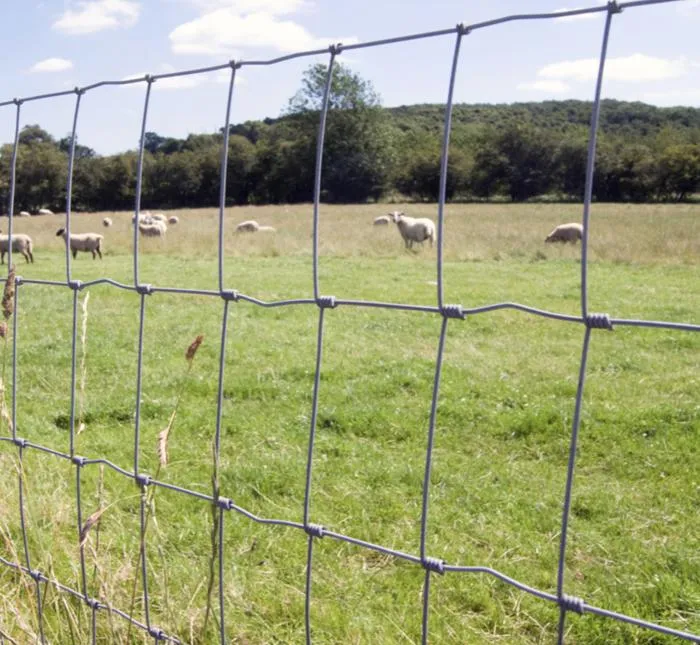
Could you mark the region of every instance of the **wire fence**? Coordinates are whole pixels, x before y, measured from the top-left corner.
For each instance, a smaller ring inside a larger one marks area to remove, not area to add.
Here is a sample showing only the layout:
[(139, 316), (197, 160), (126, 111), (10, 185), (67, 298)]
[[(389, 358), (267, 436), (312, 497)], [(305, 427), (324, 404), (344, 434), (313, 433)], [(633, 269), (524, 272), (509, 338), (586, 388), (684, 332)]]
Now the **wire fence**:
[[(105, 278), (84, 282), (72, 279), (70, 250), (66, 243), (65, 281), (33, 280), (15, 277), (15, 302), (12, 331), (11, 436), (1, 436), (0, 441), (15, 445), (19, 462), (19, 507), (23, 562), (0, 556), (1, 563), (29, 576), (34, 582), (40, 641), (45, 643), (42, 583), (49, 584), (83, 602), (91, 611), (90, 641), (97, 642), (97, 613), (110, 611), (158, 641), (181, 642), (175, 637), (152, 623), (147, 576), (147, 490), (152, 486), (172, 490), (214, 506), (218, 513), (218, 619), (220, 643), (227, 642), (223, 572), (226, 555), (223, 545), (225, 518), (232, 511), (260, 524), (297, 528), (308, 535), (305, 588), (305, 642), (312, 642), (311, 606), (314, 544), (323, 538), (345, 542), (414, 564), (424, 569), (422, 628), (422, 643), (428, 641), (431, 579), (434, 574), (485, 573), (519, 590), (559, 607), (557, 642), (563, 644), (568, 613), (593, 614), (700, 644), (700, 636), (598, 607), (566, 593), (565, 562), (577, 446), (588, 355), (593, 329), (613, 331), (614, 326), (648, 327), (700, 332), (700, 325), (681, 322), (627, 319), (591, 312), (588, 307), (588, 243), (593, 176), (601, 94), (610, 31), (614, 17), (623, 10), (680, 0), (639, 0), (560, 12), (514, 15), (465, 26), (350, 45), (335, 44), (326, 49), (301, 52), (269, 60), (231, 61), (221, 65), (119, 81), (102, 81), (81, 88), (0, 102), (0, 107), (16, 106), (15, 132), (10, 174), (9, 236), (13, 227), (16, 164), (22, 104), (75, 94), (75, 105), (68, 165), (66, 231), (70, 236), (71, 218), (72, 175), (81, 96), (106, 85), (146, 84), (137, 170), (135, 216), (139, 218), (145, 136), (150, 94), (157, 80), (231, 69), (223, 132), (218, 227), (218, 290), (158, 287), (139, 281), (139, 230), (134, 225), (133, 246), (133, 283), (128, 284)], [(591, 122), (585, 180), (581, 258), (581, 316), (566, 315), (512, 302), (504, 302), (473, 308), (445, 303), (443, 285), (444, 211), (454, 86), (462, 41), (470, 32), (509, 22), (554, 19), (605, 12), (605, 20)], [(584, 326), (584, 331), (562, 509), (556, 592), (535, 589), (490, 567), (452, 564), (430, 556), (427, 551), (431, 467), (445, 342), (450, 321), (502, 309), (511, 309)], [(139, 461), (144, 323), (148, 297), (156, 292), (212, 296), (223, 300), (214, 455), (217, 462), (220, 454), (228, 316), (231, 303), (245, 302), (265, 308), (312, 304), (318, 308), (318, 320), (315, 370), (306, 469), (302, 522), (256, 516), (216, 490), (213, 496), (160, 481), (141, 471)], [(445, 113), (440, 172), (437, 235), (437, 306), (432, 306), (345, 299), (322, 295), (319, 282), (319, 215), (325, 128), (335, 59), (345, 51), (452, 35), (455, 41)], [(311, 522), (310, 506), (325, 317), (328, 310), (339, 306), (372, 307), (433, 313), (442, 318), (435, 368), (425, 458), (418, 554), (407, 553), (352, 537)], [(275, 65), (290, 59), (329, 54), (317, 142), (313, 212), (313, 298), (263, 301), (224, 286), (224, 221), (230, 116), (237, 70), (243, 67)], [(26, 450), (33, 450), (71, 462), (75, 467), (77, 521), (76, 534), (79, 539), (84, 522), (80, 488), (82, 469), (101, 464), (136, 482), (141, 491), (140, 514), (140, 577), (144, 622), (90, 595), (87, 584), (84, 546), (79, 549), (81, 588), (74, 589), (32, 567), (25, 507), (25, 480), (22, 464)], [(76, 360), (78, 340), (78, 292), (101, 283), (140, 294), (133, 470), (128, 470), (102, 457), (87, 457), (75, 454), (76, 414)], [(37, 284), (68, 288), (73, 292), (70, 422), (69, 452), (61, 452), (17, 436), (17, 310), (26, 288)], [(8, 267), (12, 267), (12, 244), (8, 245)]]

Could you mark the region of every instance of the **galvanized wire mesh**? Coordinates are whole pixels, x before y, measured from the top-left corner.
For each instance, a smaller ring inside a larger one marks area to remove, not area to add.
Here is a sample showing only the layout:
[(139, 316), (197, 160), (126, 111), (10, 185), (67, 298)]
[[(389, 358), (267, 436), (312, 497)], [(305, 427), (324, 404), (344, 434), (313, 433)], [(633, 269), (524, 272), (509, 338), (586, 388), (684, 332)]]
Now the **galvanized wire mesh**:
[[(15, 172), (19, 137), (21, 108), (24, 103), (75, 94), (75, 107), (68, 167), (66, 229), (70, 235), (73, 162), (81, 96), (102, 86), (145, 83), (146, 89), (143, 108), (137, 174), (135, 217), (140, 213), (145, 135), (151, 91), (159, 79), (231, 69), (223, 132), (218, 227), (218, 290), (159, 287), (142, 283), (139, 278), (139, 234), (135, 225), (133, 240), (133, 285), (106, 278), (83, 282), (71, 278), (71, 256), (66, 244), (66, 281), (29, 280), (17, 277), (13, 328), (11, 436), (0, 436), (0, 441), (15, 445), (19, 462), (19, 508), (23, 563), (0, 556), (0, 562), (29, 576), (34, 582), (40, 641), (45, 642), (42, 585), (50, 585), (82, 601), (91, 611), (91, 640), (97, 642), (96, 613), (109, 611), (159, 641), (181, 642), (152, 623), (148, 588), (146, 526), (147, 519), (146, 492), (152, 485), (190, 496), (218, 509), (218, 617), (220, 643), (227, 642), (223, 572), (226, 555), (223, 544), (225, 517), (233, 511), (257, 523), (295, 528), (307, 533), (305, 616), (306, 641), (311, 643), (312, 625), (310, 617), (314, 543), (325, 537), (368, 549), (423, 567), (425, 574), (423, 589), (422, 642), (429, 640), (430, 581), (433, 574), (484, 573), (539, 599), (554, 603), (559, 607), (558, 642), (563, 643), (567, 613), (589, 613), (699, 643), (700, 635), (695, 635), (591, 605), (583, 599), (567, 595), (565, 581), (568, 526), (587, 361), (593, 329), (613, 330), (614, 326), (648, 327), (700, 332), (700, 325), (680, 322), (617, 318), (588, 311), (588, 245), (593, 175), (602, 83), (611, 24), (615, 15), (626, 9), (679, 0), (640, 0), (553, 13), (513, 15), (476, 24), (346, 46), (335, 44), (326, 49), (301, 52), (270, 60), (232, 61), (221, 65), (120, 81), (102, 81), (82, 88), (1, 102), (0, 107), (14, 105), (16, 111), (14, 144), (10, 174), (9, 233), (11, 237), (15, 196)], [(509, 22), (552, 19), (605, 11), (606, 17), (592, 114), (586, 171), (581, 266), (581, 315), (571, 316), (509, 301), (473, 308), (444, 303), (443, 290), (444, 211), (454, 86), (462, 41), (471, 31)], [(535, 589), (490, 567), (451, 564), (430, 556), (426, 548), (429, 526), (430, 478), (444, 348), (449, 322), (501, 309), (511, 309), (565, 322), (581, 324), (584, 330), (561, 523), (556, 593)], [(306, 305), (318, 306), (316, 357), (302, 522), (256, 516), (219, 492), (217, 485), (212, 496), (161, 481), (139, 471), (139, 458), (144, 329), (148, 297), (156, 293), (198, 294), (223, 299), (214, 452), (218, 463), (220, 448), (225, 360), (230, 303), (245, 302), (265, 308)], [(322, 295), (319, 280), (319, 218), (324, 137), (334, 62), (345, 51), (450, 35), (456, 36), (446, 105), (439, 186), (437, 253), (437, 306), (344, 299)], [(382, 308), (432, 313), (442, 318), (436, 361), (427, 438), (418, 554), (406, 553), (340, 533), (311, 522), (310, 506), (325, 318), (328, 310), (341, 306)], [(237, 69), (276, 64), (292, 59), (329, 53), (329, 60), (318, 132), (313, 205), (313, 298), (264, 301), (224, 287), (224, 221), (230, 116)], [(100, 464), (136, 482), (141, 490), (140, 515), (140, 575), (144, 622), (88, 594), (84, 548), (79, 548), (81, 589), (75, 590), (33, 568), (28, 542), (23, 457), (27, 449), (72, 462), (76, 469), (77, 536), (84, 522), (81, 499), (81, 470)], [(135, 413), (133, 470), (127, 470), (102, 457), (86, 457), (75, 454), (76, 414), (76, 361), (78, 337), (78, 292), (100, 283), (140, 294)], [(17, 311), (21, 294), (38, 284), (71, 289), (73, 295), (71, 383), (69, 452), (61, 452), (17, 436)], [(8, 266), (12, 266), (12, 247), (10, 243)]]

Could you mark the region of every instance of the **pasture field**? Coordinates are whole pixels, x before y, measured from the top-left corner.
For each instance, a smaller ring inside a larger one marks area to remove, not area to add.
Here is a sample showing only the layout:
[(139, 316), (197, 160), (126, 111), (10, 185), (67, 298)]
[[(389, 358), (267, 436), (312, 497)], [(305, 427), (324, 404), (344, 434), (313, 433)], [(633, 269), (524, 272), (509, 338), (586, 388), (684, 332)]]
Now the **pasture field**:
[[(700, 635), (700, 333), (620, 326), (592, 332), (572, 502), (565, 589), (590, 604)], [(451, 564), (488, 566), (544, 592), (555, 593), (562, 503), (584, 327), (507, 309), (449, 320), (437, 417), (428, 524), (428, 553)], [(431, 313), (343, 305), (325, 312), (325, 331), (310, 507), (311, 522), (355, 538), (418, 555), (427, 432), (441, 318)], [(315, 304), (265, 308), (241, 301), (229, 305), (219, 481), (222, 494), (258, 516), (301, 522), (319, 313)], [(217, 297), (156, 292), (146, 297), (139, 470), (172, 484), (210, 495), (223, 301)], [(580, 314), (580, 246), (545, 245), (543, 239), (556, 224), (581, 220), (581, 205), (448, 205), (445, 222), (445, 301), (471, 307), (509, 301), (573, 315)], [(615, 317), (700, 323), (700, 206), (592, 205), (588, 307)], [(79, 293), (77, 415), (76, 453), (132, 470), (140, 295), (99, 284)], [(421, 567), (325, 537), (314, 548), (311, 618), (314, 643), (420, 643), (423, 571)], [(304, 640), (304, 594), (307, 536), (299, 529), (260, 525), (232, 511), (224, 521), (226, 628), (233, 643), (298, 643)], [(436, 251), (428, 247), (408, 253), (395, 227), (372, 227), (372, 219), (396, 206), (320, 206), (320, 292), (335, 298), (436, 305)], [(205, 625), (213, 517), (208, 503), (158, 486), (146, 535), (151, 623), (192, 644), (218, 642), (215, 616)], [(17, 299), (17, 436), (65, 453), (69, 445), (73, 292), (66, 287), (22, 284)], [(227, 209), (224, 286), (265, 301), (313, 297), (311, 250), (312, 207), (305, 205)], [(559, 609), (482, 573), (449, 573), (431, 578), (430, 643), (552, 643), (556, 633)], [(132, 480), (93, 463), (81, 469), (82, 518), (106, 508), (85, 540), (88, 592), (128, 613), (138, 569), (139, 490)], [(75, 465), (27, 447), (23, 459), (27, 536), (32, 568), (75, 589), (80, 587)], [(170, 227), (165, 240), (140, 239), (140, 280), (153, 285), (217, 290), (217, 210), (176, 211), (181, 224)], [(73, 279), (133, 282), (130, 213), (109, 213), (115, 226), (103, 230), (102, 213), (74, 216), (72, 229), (105, 234), (103, 262), (82, 253), (72, 264)], [(33, 580), (0, 565), (0, 632), (9, 642), (34, 643), (38, 633)], [(13, 257), (24, 279), (65, 280), (64, 242), (54, 236), (62, 217), (15, 219), (14, 230), (34, 237), (35, 264)], [(6, 440), (0, 443), (0, 555), (25, 563), (18, 503), (18, 449)], [(44, 630), (50, 643), (89, 643), (90, 613), (83, 604), (47, 585), (44, 591)], [(567, 643), (671, 643), (679, 640), (594, 615), (567, 615)], [(153, 642), (117, 615), (97, 613), (98, 643)], [(275, 234), (235, 235), (235, 223), (252, 218), (278, 228)], [(158, 471), (158, 436), (178, 407), (168, 442), (168, 463)], [(11, 345), (5, 341), (3, 358), (7, 405), (10, 401)], [(407, 214), (436, 217), (436, 205), (404, 205)], [(205, 338), (189, 369), (184, 352), (199, 333)], [(144, 608), (138, 593), (132, 615), (144, 621)]]

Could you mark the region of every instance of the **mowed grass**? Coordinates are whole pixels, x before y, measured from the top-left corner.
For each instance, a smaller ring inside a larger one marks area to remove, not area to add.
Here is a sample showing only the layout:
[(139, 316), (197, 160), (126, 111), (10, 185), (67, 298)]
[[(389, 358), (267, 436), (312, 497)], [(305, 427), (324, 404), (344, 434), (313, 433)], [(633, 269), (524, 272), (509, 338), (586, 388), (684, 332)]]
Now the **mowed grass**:
[[(700, 333), (623, 327), (592, 333), (577, 460), (566, 568), (566, 591), (590, 604), (700, 635), (700, 467)], [(564, 484), (584, 328), (511, 310), (501, 310), (449, 321), (437, 418), (428, 523), (428, 553), (451, 564), (488, 566), (546, 592), (555, 593)], [(344, 305), (327, 311), (310, 506), (311, 521), (336, 532), (417, 555), (428, 424), (441, 318), (436, 314)], [(226, 350), (220, 474), (221, 494), (258, 516), (302, 521), (319, 311), (313, 304), (266, 308), (240, 301), (230, 305)], [(157, 293), (146, 297), (139, 457), (141, 473), (156, 475), (158, 438), (182, 395), (168, 444), (169, 462), (158, 475), (165, 482), (210, 495), (223, 304), (219, 297)], [(577, 316), (580, 312), (580, 246), (546, 246), (542, 240), (557, 223), (581, 220), (580, 205), (449, 205), (445, 221), (445, 301), (471, 307), (511, 301)], [(592, 206), (588, 307), (614, 316), (700, 324), (700, 212), (697, 206)], [(420, 567), (326, 537), (314, 545), (311, 621), (315, 643), (420, 643), (423, 571)], [(227, 637), (237, 643), (303, 643), (307, 536), (297, 529), (261, 525), (231, 511), (224, 519), (224, 577)], [(76, 453), (133, 470), (139, 295), (104, 284), (89, 288), (86, 345), (80, 343), (82, 312), (78, 306), (78, 382), (84, 356), (85, 382), (75, 401), (85, 428), (76, 438)], [(436, 249), (405, 250), (395, 227), (372, 227), (372, 219), (396, 206), (320, 207), (320, 293), (342, 299), (436, 305)], [(211, 508), (203, 501), (158, 487), (146, 536), (151, 623), (186, 642), (218, 642), (216, 618), (204, 628), (211, 544)], [(18, 288), (17, 433), (32, 442), (66, 453), (69, 445), (73, 292), (66, 288), (25, 283)], [(224, 286), (266, 301), (312, 297), (311, 205), (228, 209), (226, 213)], [(555, 639), (559, 609), (482, 573), (449, 573), (431, 578), (430, 641), (436, 643), (550, 643)], [(129, 612), (134, 578), (139, 574), (139, 489), (131, 480), (97, 464), (81, 468), (82, 516), (107, 508), (84, 544), (88, 594)], [(23, 456), (27, 537), (32, 568), (75, 589), (81, 589), (75, 465), (28, 448)], [(140, 280), (153, 285), (218, 290), (217, 210), (182, 211), (164, 240), (140, 239)], [(81, 255), (72, 263), (72, 279), (107, 278), (133, 284), (131, 213), (112, 213), (114, 227), (102, 229), (102, 214), (75, 215), (71, 228), (105, 234), (103, 262)], [(33, 580), (0, 566), (0, 631), (18, 642), (33, 642), (38, 633)], [(0, 554), (10, 561), (26, 562), (19, 520), (18, 449), (6, 441), (0, 443)], [(35, 241), (35, 264), (13, 258), (24, 279), (65, 280), (65, 251), (56, 233), (61, 217), (14, 220), (15, 231), (29, 233)], [(44, 631), (52, 643), (89, 643), (90, 613), (83, 604), (47, 585), (44, 591)], [(567, 617), (567, 643), (669, 643), (677, 640), (595, 615)], [(152, 642), (117, 615), (97, 613), (98, 643)], [(278, 228), (275, 234), (235, 235), (235, 223), (252, 218)], [(185, 350), (199, 333), (205, 337), (188, 373)], [(436, 217), (436, 205), (405, 205), (407, 214)], [(133, 616), (145, 621), (139, 582)], [(9, 384), (11, 345), (3, 354)]]

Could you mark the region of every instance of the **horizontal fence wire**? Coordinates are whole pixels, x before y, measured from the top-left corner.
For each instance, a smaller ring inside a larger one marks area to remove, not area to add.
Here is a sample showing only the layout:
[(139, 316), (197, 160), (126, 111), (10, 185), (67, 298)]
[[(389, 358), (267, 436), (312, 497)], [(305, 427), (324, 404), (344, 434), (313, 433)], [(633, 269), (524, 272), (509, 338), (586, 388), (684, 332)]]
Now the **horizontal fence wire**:
[[(568, 613), (591, 614), (700, 644), (700, 636), (591, 605), (584, 600), (566, 594), (566, 570), (567, 536), (588, 353), (595, 330), (612, 330), (617, 326), (700, 332), (700, 323), (629, 319), (588, 312), (588, 240), (597, 130), (608, 42), (614, 17), (624, 9), (663, 4), (681, 0), (638, 0), (556, 12), (512, 15), (469, 25), (348, 45), (334, 44), (328, 48), (294, 53), (269, 60), (231, 61), (214, 66), (120, 80), (107, 80), (71, 90), (37, 95), (0, 102), (0, 107), (15, 106), (15, 129), (9, 181), (9, 234), (12, 234), (21, 107), (22, 103), (73, 95), (76, 99), (68, 164), (66, 230), (70, 233), (73, 166), (81, 96), (102, 87), (145, 83), (138, 162), (134, 218), (139, 218), (145, 138), (150, 94), (161, 79), (231, 70), (226, 106), (221, 157), (218, 230), (218, 290), (161, 287), (139, 282), (138, 228), (134, 227), (132, 285), (106, 278), (83, 282), (72, 279), (70, 253), (66, 244), (66, 281), (14, 278), (15, 294), (12, 340), (12, 400), (10, 436), (0, 436), (0, 445), (14, 444), (18, 457), (19, 521), (23, 546), (13, 560), (0, 556), (0, 563), (33, 581), (39, 641), (45, 643), (43, 585), (48, 585), (83, 602), (91, 610), (90, 641), (97, 641), (96, 622), (98, 613), (106, 611), (158, 641), (177, 643), (181, 640), (152, 624), (148, 584), (148, 554), (145, 536), (149, 510), (147, 492), (155, 486), (197, 499), (214, 508), (218, 518), (218, 631), (221, 644), (231, 640), (226, 628), (223, 536), (227, 514), (233, 512), (257, 524), (277, 526), (306, 532), (308, 538), (305, 583), (305, 642), (312, 642), (311, 604), (313, 577), (313, 549), (316, 540), (326, 538), (376, 552), (423, 568), (424, 574), (422, 601), (422, 643), (429, 639), (430, 586), (432, 574), (483, 574), (559, 608), (557, 641), (563, 644)], [(512, 22), (557, 19), (598, 13), (606, 15), (589, 136), (583, 211), (584, 232), (581, 248), (581, 314), (577, 316), (549, 311), (514, 302), (493, 303), (471, 308), (443, 302), (444, 212), (454, 86), (463, 38), (473, 31)], [(444, 349), (450, 319), (460, 319), (501, 310), (511, 310), (564, 322), (583, 324), (584, 328), (561, 522), (556, 593), (539, 590), (490, 567), (448, 563), (428, 555), (430, 479)], [(319, 308), (316, 354), (301, 522), (289, 519), (260, 517), (235, 503), (235, 494), (224, 495), (216, 482), (212, 496), (159, 480), (140, 471), (139, 456), (144, 337), (143, 331), (148, 299), (160, 293), (218, 297), (223, 300), (214, 455), (219, 462), (224, 393), (225, 355), (231, 302), (267, 308), (310, 305)], [(436, 306), (338, 298), (322, 295), (318, 273), (320, 204), (324, 136), (335, 59), (345, 51), (383, 46), (455, 35), (445, 113), (439, 179)], [(432, 314), (442, 317), (433, 383), (425, 458), (418, 553), (408, 553), (340, 533), (311, 521), (314, 445), (323, 359), (323, 335), (326, 310), (341, 307), (365, 307)], [(225, 287), (223, 242), (229, 131), (237, 68), (274, 65), (294, 59), (321, 55), (329, 56), (317, 141), (313, 211), (313, 297), (267, 301)], [(26, 507), (26, 485), (22, 463), (27, 450), (69, 461), (75, 466), (77, 531), (79, 535), (83, 521), (81, 479), (83, 468), (104, 467), (135, 482), (140, 488), (139, 575), (144, 621), (89, 594), (83, 545), (79, 551), (81, 590), (76, 590), (32, 568)], [(132, 469), (100, 456), (75, 455), (76, 364), (78, 321), (78, 292), (99, 285), (140, 294)], [(68, 288), (73, 291), (69, 444), (66, 452), (40, 445), (17, 435), (17, 313), (20, 295), (34, 285)], [(12, 262), (12, 244), (9, 251), (7, 283)]]

